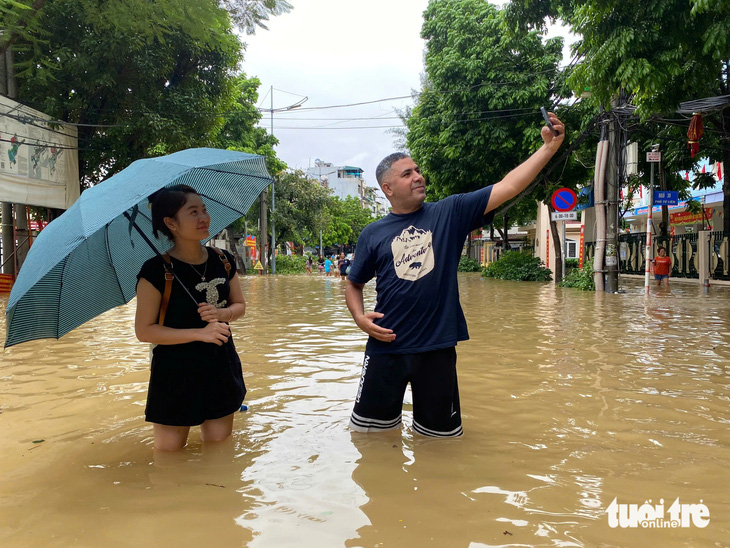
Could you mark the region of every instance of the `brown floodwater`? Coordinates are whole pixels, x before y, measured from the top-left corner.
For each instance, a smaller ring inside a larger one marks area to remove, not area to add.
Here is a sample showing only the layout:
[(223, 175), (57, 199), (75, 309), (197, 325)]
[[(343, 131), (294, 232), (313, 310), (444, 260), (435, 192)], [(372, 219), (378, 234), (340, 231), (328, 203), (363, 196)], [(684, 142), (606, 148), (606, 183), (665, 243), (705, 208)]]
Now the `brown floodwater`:
[[(698, 285), (673, 283), (670, 290), (655, 289), (645, 298), (642, 281), (623, 280), (621, 295), (594, 294), (542, 284), (481, 280), (479, 275), (460, 274), (461, 295), (472, 339), (457, 346), (465, 436), (457, 439), (429, 439), (410, 432), (410, 393), (406, 397), (403, 430), (379, 435), (353, 434), (346, 429), (358, 382), (365, 337), (354, 325), (344, 305), (344, 282), (316, 276), (246, 277), (242, 282), (249, 313), (232, 327), (244, 367), (250, 410), (236, 415), (232, 440), (204, 447), (195, 427), (186, 450), (170, 455), (153, 455), (151, 428), (143, 419), (148, 373), (148, 347), (134, 339), (134, 303), (111, 311), (56, 341), (35, 341), (4, 350), (0, 372), (0, 545), (5, 547), (130, 546), (365, 547), (608, 546), (730, 546), (730, 288), (713, 287), (706, 296)], [(706, 506), (710, 517), (675, 528), (611, 527), (607, 510), (615, 498), (618, 504), (663, 504), (665, 520), (672, 502)], [(372, 283), (366, 290), (366, 305), (374, 306)]]

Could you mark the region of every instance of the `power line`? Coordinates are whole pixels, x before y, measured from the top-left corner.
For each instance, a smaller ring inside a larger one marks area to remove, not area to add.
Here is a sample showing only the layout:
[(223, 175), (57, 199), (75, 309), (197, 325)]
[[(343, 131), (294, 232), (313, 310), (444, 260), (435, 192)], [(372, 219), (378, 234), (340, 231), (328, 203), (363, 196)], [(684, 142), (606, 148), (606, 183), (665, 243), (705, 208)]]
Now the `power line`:
[(14, 115), (10, 113), (0, 113), (0, 115), (10, 118), (24, 124), (30, 125), (46, 131), (52, 132), (66, 137), (75, 138), (75, 136), (67, 134), (49, 127), (43, 127), (35, 122), (42, 122), (46, 124), (54, 124), (57, 122), (48, 120), (43, 118), (24, 115)]
[[(350, 121), (373, 120), (402, 119), (400, 116), (388, 116), (387, 114), (370, 117), (336, 118), (302, 118), (295, 116), (278, 116), (277, 119), (317, 121)], [(534, 107), (526, 107), (522, 108), (517, 108), (499, 109), (479, 111), (473, 113), (465, 111), (453, 113), (456, 115), (474, 115), (478, 116), (483, 114), (502, 113), (535, 112)], [(301, 108), (296, 111), (291, 111), (293, 115)]]
[[(451, 120), (443, 120), (442, 123), (446, 125), (457, 123), (467, 123), (484, 121), (497, 120), (512, 119), (520, 117), (533, 116), (537, 113), (540, 113), (533, 108), (529, 108), (529, 112), (519, 113), (508, 115), (490, 116), (486, 117)], [(322, 126), (280, 126), (276, 129), (299, 130), (325, 130), (330, 129), (335, 130), (358, 129), (389, 129), (403, 127), (402, 123), (401, 125), (373, 126), (350, 126), (344, 127)], [(518, 109), (522, 111), (527, 109)]]
[(61, 150), (78, 150), (82, 151), (93, 150), (88, 148), (74, 147), (55, 144), (48, 142), (46, 142), (50, 144), (29, 143), (25, 142), (19, 143), (12, 141), (9, 139), (0, 138), (0, 142), (4, 142), (23, 145), (28, 146), (32, 146), (38, 148), (55, 148)]
[[(325, 110), (337, 108), (347, 108), (413, 98), (414, 94), (382, 98), (372, 100), (352, 103), (316, 106), (312, 107), (299, 107), (296, 112), (318, 110)], [(504, 81), (500, 82), (486, 82), (449, 90), (427, 90), (431, 93), (448, 94), (472, 91), (487, 86), (522, 85), (524, 81)], [(78, 127), (130, 127), (134, 124), (84, 124), (55, 120), (51, 120), (35, 117), (34, 120), (47, 123)], [(527, 73), (521, 73), (522, 77), (551, 73), (571, 66), (567, 66)], [(190, 111), (186, 114), (201, 114), (221, 116), (236, 113), (237, 110), (212, 113), (205, 111)], [(87, 109), (88, 112), (114, 112), (114, 109)], [(129, 114), (139, 114), (143, 115), (156, 113), (149, 111), (130, 111)], [(260, 106), (268, 96), (269, 89), (259, 102)], [(277, 89), (278, 91), (301, 97), (301, 95)], [(269, 113), (270, 109), (256, 107), (260, 111)], [(419, 96), (419, 92), (414, 95)]]

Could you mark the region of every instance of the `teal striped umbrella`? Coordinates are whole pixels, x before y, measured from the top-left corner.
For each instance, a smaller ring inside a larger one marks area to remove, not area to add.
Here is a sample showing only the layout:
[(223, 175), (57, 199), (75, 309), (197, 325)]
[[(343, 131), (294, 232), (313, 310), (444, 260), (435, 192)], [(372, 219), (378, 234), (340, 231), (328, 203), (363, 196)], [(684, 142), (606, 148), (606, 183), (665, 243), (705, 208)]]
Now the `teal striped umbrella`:
[(151, 213), (147, 206), (147, 197), (161, 188), (175, 184), (188, 184), (201, 195), (211, 216), (210, 235), (216, 234), (246, 213), (256, 198), (272, 181), (261, 156), (226, 150), (201, 148), (186, 150), (162, 157), (138, 160), (122, 171), (96, 186), (84, 191), (74, 205), (42, 230), (32, 246), (10, 294), (6, 312), (6, 347), (35, 339), (58, 338), (105, 311), (128, 302), (135, 296), (137, 275), (143, 263), (156, 253), (129, 221), (130, 216), (159, 252), (164, 252), (173, 245), (163, 235), (159, 240), (152, 236)]

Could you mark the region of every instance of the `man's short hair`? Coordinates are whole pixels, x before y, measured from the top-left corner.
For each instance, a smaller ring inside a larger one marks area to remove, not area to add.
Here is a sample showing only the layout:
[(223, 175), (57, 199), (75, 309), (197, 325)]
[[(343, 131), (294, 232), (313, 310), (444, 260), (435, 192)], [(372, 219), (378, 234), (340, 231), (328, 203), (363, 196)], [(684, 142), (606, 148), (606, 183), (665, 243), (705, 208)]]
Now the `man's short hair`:
[(376, 180), (381, 187), (384, 181), (384, 180), (387, 173), (395, 162), (404, 158), (408, 158), (411, 156), (409, 154), (402, 152), (395, 152), (385, 157), (379, 164), (376, 169)]

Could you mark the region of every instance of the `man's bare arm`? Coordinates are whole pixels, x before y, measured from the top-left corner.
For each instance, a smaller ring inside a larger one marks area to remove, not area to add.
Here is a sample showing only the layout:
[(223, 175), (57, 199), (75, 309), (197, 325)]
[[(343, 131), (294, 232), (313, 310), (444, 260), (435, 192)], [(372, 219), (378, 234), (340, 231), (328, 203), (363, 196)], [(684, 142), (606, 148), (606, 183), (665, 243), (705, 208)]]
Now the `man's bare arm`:
[(369, 335), (378, 340), (386, 342), (392, 342), (396, 336), (391, 329), (386, 329), (375, 324), (373, 320), (384, 317), (383, 313), (370, 312), (366, 313), (364, 310), (363, 293), (364, 284), (356, 284), (348, 280), (345, 291), (346, 303), (349, 310), (359, 328)]
[(555, 135), (547, 126), (542, 127), (541, 134), (544, 144), (524, 162), (510, 172), (499, 182), (493, 186), (487, 206), (485, 210), (485, 214), (495, 209), (505, 202), (521, 193), (536, 177), (558, 150), (564, 139), (565, 129), (563, 124), (553, 113), (549, 113), (550, 120), (559, 135)]

